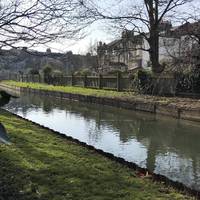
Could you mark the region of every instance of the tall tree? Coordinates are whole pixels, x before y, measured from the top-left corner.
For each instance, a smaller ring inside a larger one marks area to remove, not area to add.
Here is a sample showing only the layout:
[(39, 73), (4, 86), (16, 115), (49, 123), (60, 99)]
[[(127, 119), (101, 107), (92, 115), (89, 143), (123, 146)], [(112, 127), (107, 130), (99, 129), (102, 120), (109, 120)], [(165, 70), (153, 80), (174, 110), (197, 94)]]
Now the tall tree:
[(88, 15), (91, 19), (92, 15), (96, 20), (111, 20), (114, 24), (119, 24), (123, 27), (129, 27), (127, 28), (133, 27), (134, 31), (143, 36), (147, 41), (149, 45), (149, 49), (144, 49), (149, 52), (150, 59), (152, 66), (152, 71), (155, 73), (159, 73), (163, 71), (163, 67), (159, 64), (159, 33), (160, 25), (165, 18), (168, 18), (176, 15), (176, 10), (177, 8), (193, 1), (194, 0), (152, 0), (130, 1), (123, 1), (125, 0), (118, 1), (118, 5), (125, 3), (125, 10), (120, 13), (121, 5), (119, 10), (113, 9), (115, 11), (105, 9), (105, 1), (103, 9), (99, 3), (97, 7), (97, 2), (94, 0), (84, 0), (86, 1), (81, 1), (83, 6), (89, 15)]

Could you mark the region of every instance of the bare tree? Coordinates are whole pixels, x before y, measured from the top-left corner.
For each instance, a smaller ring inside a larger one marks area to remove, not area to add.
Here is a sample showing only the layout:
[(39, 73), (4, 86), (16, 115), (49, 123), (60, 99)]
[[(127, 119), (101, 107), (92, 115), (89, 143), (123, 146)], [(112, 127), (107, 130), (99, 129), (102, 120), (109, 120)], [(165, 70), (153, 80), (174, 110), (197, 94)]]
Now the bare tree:
[(90, 19), (83, 18), (84, 14), (81, 10), (82, 5), (79, 0), (14, 0), (2, 0), (0, 3), (0, 48), (7, 46), (13, 47), (22, 46), (26, 43), (26, 46), (33, 46), (39, 44), (44, 44), (56, 39), (61, 38), (67, 38), (82, 37), (81, 32), (88, 24)]
[[(184, 69), (188, 71), (196, 70), (200, 65), (200, 20), (199, 22), (200, 16), (196, 16), (193, 12), (192, 14), (190, 14), (188, 18), (184, 18), (182, 19), (183, 23), (182, 25), (178, 27), (174, 30), (176, 39), (178, 44), (178, 46), (177, 44), (179, 51), (177, 55), (176, 50), (176, 48), (174, 48), (175, 45), (169, 48), (166, 45), (166, 49), (168, 53), (168, 54), (172, 59), (173, 63), (172, 63), (175, 70), (178, 71), (183, 71)], [(172, 47), (174, 51), (171, 51)]]
[(161, 23), (164, 18), (173, 14), (175, 9), (180, 6), (192, 1), (193, 0), (144, 0), (137, 2), (127, 1), (129, 5), (120, 11), (121, 7), (120, 6), (125, 0), (118, 0), (114, 1), (119, 5), (119, 10), (115, 9), (112, 13), (112, 9), (106, 10), (106, 1), (101, 4), (96, 0), (31, 0), (33, 1), (25, 0), (3, 0), (0, 4), (0, 47), (8, 46), (15, 47), (26, 43), (26, 46), (33, 46), (39, 44), (44, 44), (59, 38), (67, 38), (82, 37), (83, 31), (86, 28), (91, 24), (99, 20), (108, 20), (115, 24), (119, 24), (125, 28), (130, 26), (136, 32), (145, 38), (149, 45), (148, 49), (143, 49), (149, 52), (153, 72), (160, 73), (163, 69), (159, 62), (159, 32)]
[(122, 6), (118, 6), (119, 8), (118, 10), (114, 9), (113, 13), (111, 8), (108, 10), (104, 8), (94, 0), (86, 0), (81, 2), (82, 4), (89, 14), (90, 19), (92, 17), (97, 20), (111, 20), (114, 24), (118, 23), (124, 28), (128, 27), (128, 28), (132, 27), (134, 31), (143, 36), (149, 44), (149, 48), (144, 50), (149, 52), (150, 59), (152, 66), (152, 71), (155, 73), (159, 73), (163, 71), (163, 67), (159, 64), (159, 37), (160, 25), (162, 21), (166, 18), (173, 17), (176, 13), (177, 8), (193, 1), (194, 0), (153, 0), (131, 1), (123, 1), (125, 0), (118, 1), (119, 5), (124, 2), (127, 5), (123, 11), (119, 11), (124, 7)]
[(87, 50), (87, 54), (88, 53), (92, 56), (98, 55), (97, 54), (97, 41), (96, 40), (94, 41), (90, 40)]

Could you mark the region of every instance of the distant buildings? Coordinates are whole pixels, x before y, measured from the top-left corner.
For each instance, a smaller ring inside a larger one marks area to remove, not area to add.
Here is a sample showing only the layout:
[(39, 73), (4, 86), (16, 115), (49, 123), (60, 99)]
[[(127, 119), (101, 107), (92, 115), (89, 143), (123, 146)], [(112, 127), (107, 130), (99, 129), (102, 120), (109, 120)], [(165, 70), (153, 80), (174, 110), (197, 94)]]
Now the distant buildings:
[[(131, 71), (140, 68), (150, 69), (151, 65), (148, 51), (144, 51), (149, 48), (149, 44), (142, 35), (134, 35), (133, 31), (124, 30), (122, 34), (121, 38), (112, 42), (107, 44), (99, 42), (97, 49), (99, 69), (99, 71), (105, 73), (114, 70), (126, 71)], [(196, 39), (194, 35), (198, 33), (200, 35), (200, 23), (187, 23), (181, 26), (176, 27), (172, 27), (172, 23), (168, 22), (162, 22), (160, 26), (159, 51), (159, 59), (161, 64), (171, 63), (175, 60), (183, 61), (183, 59), (189, 51), (191, 53), (197, 43)], [(192, 64), (191, 58), (187, 62)]]

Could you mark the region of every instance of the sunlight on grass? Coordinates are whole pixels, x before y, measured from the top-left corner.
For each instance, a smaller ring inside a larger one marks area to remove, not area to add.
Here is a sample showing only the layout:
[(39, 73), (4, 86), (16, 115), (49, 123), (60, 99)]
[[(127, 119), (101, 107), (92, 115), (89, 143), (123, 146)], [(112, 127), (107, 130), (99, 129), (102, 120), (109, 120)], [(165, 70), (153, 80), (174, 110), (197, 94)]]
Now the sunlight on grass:
[(43, 200), (60, 200), (64, 199), (81, 200), (129, 200), (138, 199), (160, 200), (164, 199), (177, 200), (194, 199), (194, 198), (182, 195), (175, 190), (160, 183), (152, 182), (150, 179), (137, 177), (135, 171), (123, 166), (100, 155), (95, 152), (78, 145), (48, 131), (12, 115), (5, 111), (0, 110), (0, 121), (5, 125), (12, 144), (8, 146), (0, 143), (0, 156), (1, 160), (0, 165), (0, 199), (15, 200), (13, 199), (26, 200), (40, 199)]
[(40, 89), (54, 91), (58, 91), (70, 93), (77, 94), (89, 95), (103, 97), (114, 97), (112, 98), (119, 97), (123, 97), (129, 98), (133, 96), (134, 96), (134, 92), (120, 92), (108, 90), (98, 89), (93, 89), (80, 87), (64, 86), (56, 86), (44, 84), (38, 83), (28, 83), (24, 82), (8, 81), (6, 81), (2, 82), (13, 86), (23, 87), (27, 87), (36, 89)]

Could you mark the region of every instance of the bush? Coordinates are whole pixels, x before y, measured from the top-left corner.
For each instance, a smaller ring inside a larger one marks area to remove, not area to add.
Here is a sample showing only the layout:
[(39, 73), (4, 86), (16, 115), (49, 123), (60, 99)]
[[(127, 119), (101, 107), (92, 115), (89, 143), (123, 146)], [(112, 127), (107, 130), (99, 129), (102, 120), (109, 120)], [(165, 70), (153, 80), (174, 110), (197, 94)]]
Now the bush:
[(29, 72), (29, 74), (34, 75), (39, 75), (39, 71), (36, 69), (31, 69)]
[(177, 83), (178, 81), (177, 88), (177, 92), (183, 92), (196, 93), (200, 93), (200, 86), (199, 88), (200, 82), (200, 72), (198, 71), (194, 71), (196, 72), (181, 73), (177, 73), (176, 75)]
[(45, 76), (50, 76), (52, 73), (52, 68), (48, 66), (46, 66), (43, 70), (44, 77)]
[(132, 81), (133, 88), (139, 92), (139, 93), (146, 94), (151, 94), (153, 90), (153, 80), (151, 71), (143, 70), (139, 70), (134, 74), (133, 79), (133, 83)]
[(116, 70), (112, 70), (107, 73), (109, 75), (115, 75), (115, 76), (119, 73), (122, 75), (128, 75), (128, 72), (127, 71), (123, 71), (115, 69)]
[(82, 68), (84, 69), (80, 69), (80, 70), (75, 72), (74, 75), (83, 76), (88, 75), (86, 76), (90, 76), (92, 73), (92, 71), (88, 68)]
[(50, 84), (51, 84), (52, 80), (52, 68), (48, 66), (47, 66), (43, 69), (44, 81), (45, 83)]

